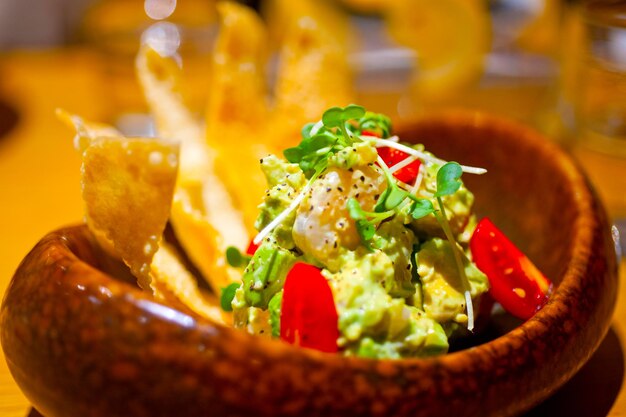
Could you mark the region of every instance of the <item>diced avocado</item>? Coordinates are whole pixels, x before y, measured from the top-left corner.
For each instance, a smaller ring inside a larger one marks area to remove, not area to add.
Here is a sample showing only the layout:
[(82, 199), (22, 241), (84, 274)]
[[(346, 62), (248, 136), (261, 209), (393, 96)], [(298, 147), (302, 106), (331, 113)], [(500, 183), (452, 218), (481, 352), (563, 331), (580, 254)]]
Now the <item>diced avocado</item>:
[(282, 289), (285, 278), (292, 265), (296, 262), (296, 257), (288, 250), (282, 248), (275, 243), (271, 241), (269, 242), (264, 242), (257, 250), (244, 272), (243, 279), (243, 286), (245, 301), (250, 306), (266, 309), (270, 300), (276, 293)]
[[(463, 285), (457, 269), (451, 244), (446, 240), (434, 238), (423, 243), (417, 255), (418, 273), (421, 277), (423, 294), (423, 303), (425, 312), (439, 322), (445, 322), (449, 321), (464, 322), (467, 318), (465, 314), (466, 307), (463, 292)], [(470, 283), (470, 292), (473, 298), (487, 291), (488, 283), (486, 276), (480, 271), (463, 255), (463, 262), (466, 275)]]
[(269, 313), (269, 320), (271, 327), (272, 337), (280, 337), (280, 321), (281, 315), (282, 299), (283, 291), (281, 290), (272, 297), (268, 305)]

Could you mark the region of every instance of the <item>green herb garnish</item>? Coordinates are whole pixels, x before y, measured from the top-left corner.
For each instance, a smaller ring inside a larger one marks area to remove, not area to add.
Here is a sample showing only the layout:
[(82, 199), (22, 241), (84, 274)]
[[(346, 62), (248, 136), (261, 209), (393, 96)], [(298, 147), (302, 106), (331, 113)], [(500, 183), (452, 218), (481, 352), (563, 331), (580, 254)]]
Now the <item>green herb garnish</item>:
[(223, 288), (221, 290), (220, 304), (223, 311), (229, 312), (232, 311), (232, 302), (235, 296), (236, 291), (240, 285), (236, 283), (233, 283)]
[(375, 234), (377, 225), (386, 219), (394, 215), (396, 211), (392, 210), (381, 212), (368, 212), (362, 209), (359, 202), (354, 198), (350, 198), (347, 203), (347, 206), (350, 217), (355, 220), (357, 231), (363, 244), (370, 250), (373, 250), (369, 243)]
[(226, 250), (226, 259), (228, 264), (233, 267), (245, 267), (251, 259), (248, 255), (242, 254), (239, 249), (233, 246), (229, 246)]
[(462, 185), (460, 178), (463, 172), (461, 166), (456, 162), (448, 162), (439, 169), (437, 173), (437, 190), (434, 197), (440, 197), (454, 194)]
[(382, 138), (387, 138), (391, 135), (392, 127), (391, 120), (386, 116), (382, 114), (370, 112), (366, 112), (364, 116), (358, 120), (361, 132), (368, 131), (376, 134)]
[(471, 288), (462, 261), (463, 254), (459, 248), (451, 230), (443, 202), (442, 197), (454, 194), (459, 189), (462, 184), (460, 180), (462, 173), (461, 166), (455, 162), (448, 162), (439, 169), (437, 173), (437, 190), (435, 194), (440, 211), (440, 213), (435, 212), (435, 215), (451, 245), (456, 265), (458, 270), (466, 301), (466, 308), (468, 315), (468, 330), (472, 331), (474, 324), (473, 309), (470, 292)]

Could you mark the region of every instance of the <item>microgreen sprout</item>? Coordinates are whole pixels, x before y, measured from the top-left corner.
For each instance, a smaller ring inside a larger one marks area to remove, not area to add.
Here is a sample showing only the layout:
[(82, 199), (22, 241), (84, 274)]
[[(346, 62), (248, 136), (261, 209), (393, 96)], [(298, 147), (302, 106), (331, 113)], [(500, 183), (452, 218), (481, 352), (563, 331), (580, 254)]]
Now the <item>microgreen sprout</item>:
[[(377, 147), (388, 147), (400, 150), (410, 155), (414, 156), (423, 161), (440, 165), (444, 165), (446, 161), (437, 158), (425, 152), (419, 151), (409, 146), (397, 142), (390, 139), (384, 139), (368, 136), (360, 136), (361, 140), (372, 142)], [(483, 168), (461, 165), (460, 165), (463, 172), (472, 174), (481, 175), (487, 172), (487, 170)]]
[(361, 131), (366, 131), (378, 134), (379, 137), (383, 138), (387, 138), (390, 136), (392, 128), (391, 120), (386, 116), (382, 114), (370, 112), (366, 112), (364, 116), (359, 119), (359, 124)]
[(222, 310), (228, 312), (232, 311), (232, 300), (234, 299), (236, 290), (241, 286), (237, 283), (233, 283), (221, 289), (220, 303)]
[(465, 272), (461, 257), (463, 256), (452, 233), (443, 202), (442, 197), (454, 194), (460, 188), (461, 184), (460, 178), (462, 174), (461, 166), (455, 162), (448, 162), (439, 169), (437, 173), (437, 190), (435, 194), (440, 211), (434, 213), (452, 247), (452, 250), (463, 288), (468, 319), (468, 330), (472, 331), (474, 326), (473, 304), (471, 299), (470, 284)]
[(351, 120), (360, 120), (366, 113), (365, 109), (361, 106), (351, 104), (343, 108), (339, 107), (333, 107), (324, 112), (321, 120), (326, 128), (339, 128), (347, 144), (351, 144), (353, 140), (348, 131), (347, 123)]
[(374, 237), (377, 225), (395, 214), (395, 210), (390, 210), (383, 212), (368, 212), (363, 209), (358, 201), (354, 198), (350, 198), (347, 203), (347, 207), (350, 217), (355, 220), (357, 231), (363, 243), (368, 249), (373, 250), (368, 242)]
[(225, 254), (227, 262), (230, 266), (235, 267), (245, 267), (248, 263), (250, 261), (251, 257), (240, 252), (239, 249), (233, 246), (229, 246), (226, 250)]

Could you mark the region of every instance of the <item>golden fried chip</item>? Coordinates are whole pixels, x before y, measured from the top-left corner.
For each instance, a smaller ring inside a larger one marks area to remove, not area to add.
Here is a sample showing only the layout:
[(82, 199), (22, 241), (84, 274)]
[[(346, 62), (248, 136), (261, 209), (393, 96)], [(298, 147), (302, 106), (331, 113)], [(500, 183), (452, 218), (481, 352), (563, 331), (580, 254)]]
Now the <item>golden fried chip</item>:
[[(208, 138), (211, 145), (219, 144), (218, 139), (221, 135), (245, 135), (261, 131), (267, 117), (267, 88), (265, 80), (265, 68), (267, 53), (267, 34), (262, 21), (252, 9), (234, 2), (224, 1), (217, 4), (220, 27), (213, 58), (213, 78), (209, 95), (208, 108), (206, 117)], [(246, 142), (254, 142), (255, 137), (250, 138), (245, 136), (240, 139)]]
[(90, 145), (84, 150), (81, 181), (83, 198), (85, 202), (87, 225), (99, 236), (104, 236), (106, 240), (112, 243), (116, 253), (129, 267), (143, 289), (150, 289), (150, 265), (153, 257), (156, 252), (169, 215), (178, 166), (178, 145), (154, 139), (132, 138), (110, 138), (102, 137), (93, 139)]
[[(154, 139), (127, 139), (111, 126), (90, 122), (62, 110), (57, 110), (59, 118), (77, 130), (77, 146), (83, 153), (85, 160), (83, 186), (89, 227), (105, 250), (126, 263), (144, 288), (149, 284), (156, 298), (181, 302), (196, 313), (214, 321), (224, 323), (230, 321), (229, 315), (221, 311), (216, 297), (201, 292), (195, 279), (183, 265), (172, 247), (162, 241), (162, 233), (165, 223), (164, 216), (170, 209), (173, 185), (176, 172), (171, 155), (177, 152), (177, 146)], [(205, 219), (196, 212), (188, 214), (181, 209), (189, 206), (175, 203), (172, 209), (172, 217), (182, 224), (188, 241), (195, 245), (194, 253), (206, 253), (216, 246), (215, 239), (216, 234)], [(168, 152), (170, 166), (163, 169), (165, 187), (151, 171), (152, 181), (144, 181), (141, 165), (148, 167), (156, 162), (162, 162), (163, 151)], [(107, 199), (107, 194), (102, 195), (102, 199), (96, 198), (101, 192), (115, 188), (124, 190), (113, 194), (120, 196), (126, 193), (138, 191), (130, 201), (128, 210), (120, 205), (129, 202), (122, 198)], [(217, 268), (217, 285), (225, 286), (237, 277), (225, 278), (224, 266), (216, 262), (221, 267)], [(150, 227), (143, 219), (147, 208), (157, 208), (156, 221), (150, 222), (156, 227)], [(141, 193), (150, 194), (144, 187), (153, 187), (155, 199), (141, 199)], [(107, 176), (117, 167), (124, 170), (124, 166), (129, 168), (120, 175)], [(135, 225), (130, 229), (132, 221), (143, 228), (138, 235), (130, 235), (137, 230)], [(149, 235), (141, 252), (141, 236)], [(204, 260), (214, 261), (212, 257), (206, 256), (200, 264), (209, 269), (205, 264)], [(187, 170), (192, 179), (198, 170)], [(121, 156), (118, 149), (126, 147), (127, 152)], [(148, 277), (145, 266), (151, 257)], [(142, 204), (146, 204), (139, 212), (139, 220), (136, 208)], [(179, 197), (177, 201), (181, 201), (180, 195), (187, 196), (179, 187)], [(191, 188), (194, 181), (187, 181), (186, 186)], [(120, 165), (116, 162), (118, 158), (125, 158)], [(100, 138), (99, 134), (106, 134), (112, 137)], [(151, 255), (144, 251), (149, 244)], [(86, 173), (91, 173), (90, 180), (86, 181)], [(146, 150), (151, 150), (146, 161), (145, 156)], [(118, 229), (116, 233), (111, 233), (111, 228)], [(104, 151), (104, 161), (93, 162), (103, 158)], [(109, 149), (116, 150), (109, 155)], [(138, 146), (142, 152), (136, 152)], [(132, 265), (141, 265), (138, 269)]]
[(282, 44), (275, 96), (276, 106), (273, 116), (272, 131), (276, 140), (273, 144), (278, 150), (291, 146), (295, 146), (299, 140), (300, 127), (306, 123), (318, 119), (324, 110), (333, 106), (343, 106), (353, 102), (352, 75), (346, 57), (345, 44), (336, 36), (335, 31), (323, 17), (328, 13), (324, 10), (320, 10), (323, 2), (307, 1), (297, 2), (299, 7), (290, 7), (290, 3), (283, 0), (277, 0), (278, 7), (290, 16)]
[(151, 111), (154, 118), (159, 136), (181, 143), (179, 183), (201, 182), (211, 166), (213, 156), (205, 144), (203, 136), (203, 129), (186, 108), (178, 91), (181, 77), (181, 72), (177, 63), (173, 58), (163, 57), (148, 46), (143, 46), (140, 50), (136, 60), (136, 67), (138, 76)]
[(184, 267), (174, 249), (168, 244), (163, 242), (154, 256), (152, 264), (153, 285), (156, 297), (167, 300), (172, 296), (196, 313), (215, 322), (226, 323), (231, 321), (228, 314), (223, 311), (220, 306), (217, 297), (200, 292), (195, 279), (188, 270)]
[(484, 59), (491, 45), (491, 29), (489, 11), (485, 2), (481, 0), (395, 0), (390, 2), (386, 14), (387, 26), (391, 35), (400, 43), (414, 49), (418, 57), (418, 69), (413, 75), (412, 87), (418, 99), (426, 104), (448, 99), (460, 90), (477, 81), (484, 72)]
[(240, 273), (225, 264), (225, 251), (228, 246), (246, 247), (249, 238), (241, 213), (216, 171), (214, 163), (216, 151), (208, 146), (199, 126), (185, 107), (180, 97), (176, 92), (176, 85), (180, 70), (173, 59), (161, 56), (150, 48), (143, 47), (137, 59), (137, 71), (149, 105), (155, 117), (159, 134), (177, 141), (181, 143), (181, 153), (180, 170), (171, 215), (171, 221), (178, 239), (188, 256), (199, 269), (215, 291), (239, 279)]
[(251, 232), (258, 212), (257, 207), (266, 189), (266, 182), (259, 168), (259, 159), (268, 155), (270, 151), (266, 145), (266, 137), (263, 132), (267, 129), (268, 117), (267, 90), (264, 71), (266, 56), (267, 35), (263, 23), (253, 10), (240, 4), (226, 1), (218, 3), (218, 12), (220, 19), (220, 28), (213, 59), (213, 78), (206, 117), (207, 125), (206, 139), (208, 145), (217, 152), (216, 169), (221, 175), (229, 191), (242, 211), (247, 229)]
[(56, 116), (69, 127), (74, 129), (76, 133), (74, 140), (74, 145), (77, 150), (82, 153), (91, 143), (95, 139), (99, 137), (120, 137), (123, 135), (113, 127), (106, 124), (88, 121), (74, 114), (72, 114), (63, 109), (56, 109)]
[(351, 40), (352, 32), (348, 14), (339, 6), (335, 2), (315, 0), (300, 0), (296, 1), (288, 0), (267, 0), (262, 3), (262, 12), (268, 22), (268, 27), (271, 38), (276, 45), (282, 45), (289, 42), (289, 36), (292, 36), (290, 27), (300, 19), (311, 19), (319, 26), (319, 30), (327, 33), (339, 42), (338, 43), (345, 48)]

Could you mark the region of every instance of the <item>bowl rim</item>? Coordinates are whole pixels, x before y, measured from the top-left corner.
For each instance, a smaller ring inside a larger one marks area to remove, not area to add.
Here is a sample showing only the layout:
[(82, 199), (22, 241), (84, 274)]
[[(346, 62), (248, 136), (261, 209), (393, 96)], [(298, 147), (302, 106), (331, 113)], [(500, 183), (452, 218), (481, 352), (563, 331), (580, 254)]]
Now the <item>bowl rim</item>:
[[(565, 293), (580, 284), (582, 264), (587, 262), (590, 256), (589, 248), (593, 238), (593, 227), (587, 227), (597, 222), (593, 215), (592, 202), (594, 198), (584, 175), (573, 159), (547, 138), (533, 129), (514, 121), (489, 114), (471, 111), (454, 110), (440, 112), (405, 122), (401, 122), (397, 132), (405, 131), (423, 123), (446, 126), (466, 125), (468, 128), (479, 129), (491, 128), (495, 125), (500, 130), (511, 132), (510, 138), (519, 139), (522, 135), (539, 152), (552, 153), (555, 164), (569, 180), (573, 187), (573, 194), (577, 196), (577, 214), (569, 251), (571, 256), (558, 287), (553, 292), (547, 304), (531, 318), (514, 329), (487, 342), (468, 348), (438, 356), (396, 359), (384, 358), (376, 359), (329, 354), (287, 344), (281, 341), (253, 335), (220, 323), (214, 323), (203, 317), (187, 312), (195, 321), (197, 325), (205, 324), (218, 327), (224, 331), (233, 332), (250, 340), (257, 340), (263, 349), (268, 342), (268, 349), (279, 350), (286, 349), (290, 354), (294, 352), (314, 360), (323, 358), (323, 362), (338, 360), (343, 361), (388, 362), (398, 365), (406, 364), (411, 366), (418, 364), (426, 366), (443, 365), (458, 365), (466, 359), (469, 350), (479, 353), (488, 352), (492, 355), (508, 344), (511, 336), (521, 336), (533, 338), (545, 337), (550, 329), (544, 324), (554, 316), (563, 314), (563, 300)], [(146, 293), (125, 283), (129, 296), (145, 298)], [(162, 304), (159, 300), (152, 299), (156, 303)], [(165, 307), (176, 308), (163, 303)], [(113, 279), (104, 273), (108, 279)], [(200, 331), (203, 326), (197, 326)], [(87, 265), (90, 268), (101, 271)], [(84, 261), (77, 257), (80, 262)]]
[[(488, 386), (492, 400), (503, 389), (510, 394), (513, 389), (517, 390), (517, 380), (513, 381), (508, 376), (543, 377), (543, 383), (524, 388), (528, 398), (520, 399), (520, 403), (504, 405), (500, 402), (495, 406), (509, 414), (521, 411), (547, 396), (578, 370), (600, 343), (603, 338), (594, 339), (575, 351), (562, 344), (548, 352), (551, 356), (539, 360), (541, 365), (552, 363), (547, 369), (531, 369), (528, 362), (533, 360), (533, 352), (528, 348), (540, 345), (543, 339), (549, 339), (552, 324), (574, 313), (576, 308), (568, 299), (582, 292), (587, 275), (592, 271), (601, 274), (592, 284), (610, 281), (609, 286), (617, 282), (617, 265), (613, 248), (608, 249), (610, 236), (606, 214), (583, 172), (573, 159), (543, 135), (517, 122), (484, 113), (463, 111), (449, 111), (429, 115), (412, 121), (401, 123), (398, 132), (407, 131), (418, 126), (432, 126), (455, 131), (461, 128), (497, 132), (500, 140), (512, 142), (521, 141), (535, 154), (542, 154), (553, 170), (566, 181), (576, 210), (572, 234), (567, 251), (569, 263), (560, 273), (561, 280), (548, 303), (530, 319), (505, 334), (487, 342), (462, 350), (433, 357), (394, 359), (373, 359), (321, 352), (291, 345), (281, 341), (258, 336), (210, 320), (158, 299), (134, 286), (108, 275), (88, 261), (94, 252), (94, 240), (85, 223), (47, 234), (38, 245), (47, 246), (39, 250), (55, 249), (54, 259), (47, 258), (45, 263), (36, 257), (34, 266), (46, 269), (62, 269), (74, 263), (76, 272), (66, 284), (70, 286), (87, 283), (107, 290), (111, 296), (153, 315), (154, 319), (175, 327), (183, 326), (198, 336), (221, 340), (220, 344), (245, 344), (264, 361), (270, 363), (297, 364), (307, 368), (320, 367), (326, 368), (329, 374), (352, 373), (356, 377), (363, 372), (374, 372), (382, 377), (381, 382), (405, 372), (411, 379), (424, 374), (445, 382), (460, 375), (489, 378), (493, 373), (492, 361), (504, 367), (505, 377), (498, 376), (493, 388)], [(564, 336), (604, 336), (610, 323), (596, 321), (597, 327), (573, 328), (562, 332)], [(603, 310), (596, 309), (584, 314), (605, 320), (615, 304), (615, 293), (607, 296), (596, 294), (597, 300), (603, 301)], [(88, 242), (87, 255), (74, 249), (72, 240)], [(437, 379), (435, 391), (449, 398), (449, 390)], [(13, 282), (7, 290), (0, 313), (0, 322), (6, 318), (6, 301)], [(168, 314), (155, 315), (145, 307), (156, 308)], [(554, 362), (567, 357), (571, 361), (566, 365)], [(19, 267), (14, 280), (30, 256), (29, 254)], [(181, 346), (181, 340), (172, 340), (173, 347)], [(519, 352), (519, 361), (510, 360)], [(601, 239), (601, 248), (593, 247)], [(552, 376), (557, 369), (561, 374)]]

